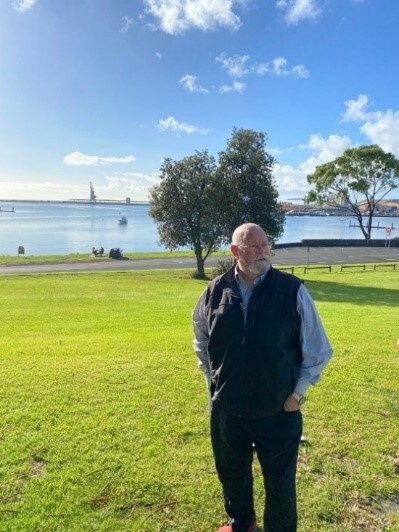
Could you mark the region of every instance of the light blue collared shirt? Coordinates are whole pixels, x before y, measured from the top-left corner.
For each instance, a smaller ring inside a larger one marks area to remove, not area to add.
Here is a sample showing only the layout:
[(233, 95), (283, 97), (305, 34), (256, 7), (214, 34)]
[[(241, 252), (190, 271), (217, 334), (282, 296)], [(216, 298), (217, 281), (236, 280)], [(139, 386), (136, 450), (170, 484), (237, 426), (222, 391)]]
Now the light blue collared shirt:
[(235, 272), (235, 278), (240, 292), (241, 298), (241, 302), (244, 315), (244, 322), (246, 322), (247, 312), (250, 298), (252, 294), (253, 289), (259, 284), (263, 281), (269, 269), (265, 272), (257, 277), (251, 285), (248, 285), (241, 276), (236, 267)]

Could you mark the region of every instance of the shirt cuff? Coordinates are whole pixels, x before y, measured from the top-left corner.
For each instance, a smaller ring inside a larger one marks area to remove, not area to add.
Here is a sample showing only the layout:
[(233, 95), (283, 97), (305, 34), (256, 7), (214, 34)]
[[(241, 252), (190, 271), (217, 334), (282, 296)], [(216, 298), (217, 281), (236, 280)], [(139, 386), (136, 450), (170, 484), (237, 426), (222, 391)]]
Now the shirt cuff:
[(311, 385), (311, 382), (308, 381), (302, 378), (300, 378), (297, 383), (295, 387), (295, 392), (299, 394), (300, 395), (305, 395), (308, 389)]

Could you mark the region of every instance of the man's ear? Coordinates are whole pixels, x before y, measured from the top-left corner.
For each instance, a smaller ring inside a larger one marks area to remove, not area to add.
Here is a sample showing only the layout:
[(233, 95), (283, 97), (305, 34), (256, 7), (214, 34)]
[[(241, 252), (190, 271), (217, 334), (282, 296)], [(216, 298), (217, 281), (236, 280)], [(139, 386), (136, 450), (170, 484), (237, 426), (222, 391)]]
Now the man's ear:
[(233, 244), (231, 244), (230, 249), (231, 252), (236, 259), (238, 256), (238, 249), (239, 249), (237, 245)]

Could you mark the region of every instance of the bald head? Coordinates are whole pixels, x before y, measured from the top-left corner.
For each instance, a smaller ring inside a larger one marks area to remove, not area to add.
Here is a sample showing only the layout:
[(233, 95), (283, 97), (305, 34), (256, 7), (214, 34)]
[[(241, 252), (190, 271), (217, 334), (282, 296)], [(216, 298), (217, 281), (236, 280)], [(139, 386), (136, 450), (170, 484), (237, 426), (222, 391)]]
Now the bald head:
[(256, 237), (263, 238), (267, 240), (267, 235), (259, 225), (252, 223), (244, 223), (236, 228), (232, 236), (232, 244), (236, 245), (240, 245), (250, 237)]

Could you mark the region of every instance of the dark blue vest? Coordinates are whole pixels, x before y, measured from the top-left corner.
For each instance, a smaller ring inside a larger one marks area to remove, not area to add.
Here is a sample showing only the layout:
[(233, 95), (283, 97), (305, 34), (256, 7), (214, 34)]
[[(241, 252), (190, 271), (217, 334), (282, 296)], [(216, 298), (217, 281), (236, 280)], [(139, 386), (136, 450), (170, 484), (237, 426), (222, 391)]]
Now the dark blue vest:
[(262, 282), (254, 288), (248, 306), (247, 317), (245, 325), (239, 290), (233, 269), (212, 281), (207, 289), (205, 307), (206, 316), (210, 335), (208, 349), (211, 374), (211, 396), (213, 401), (220, 401), (226, 410), (235, 415), (255, 418), (269, 416), (281, 411), (286, 398), (294, 390), (299, 374), (302, 357), (300, 343), (300, 330), (301, 320), (296, 308), (297, 293), (301, 283), (297, 277), (271, 268)]

